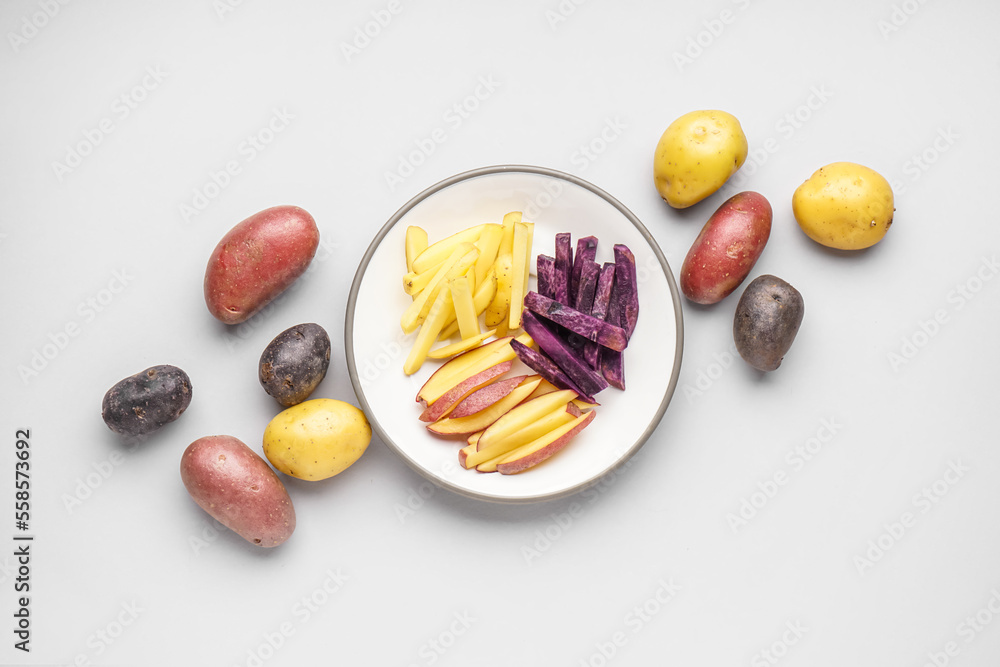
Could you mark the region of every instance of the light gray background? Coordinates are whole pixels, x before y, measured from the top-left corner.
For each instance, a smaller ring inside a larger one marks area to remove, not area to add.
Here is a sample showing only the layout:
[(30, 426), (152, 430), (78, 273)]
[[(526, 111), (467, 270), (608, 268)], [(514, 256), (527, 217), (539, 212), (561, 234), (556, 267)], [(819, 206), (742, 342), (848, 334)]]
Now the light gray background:
[[(725, 664), (738, 665), (992, 665), (1000, 656), (1000, 454), (996, 449), (998, 241), (995, 210), (998, 88), (997, 5), (989, 2), (848, 2), (818, 5), (780, 0), (695, 3), (514, 1), (490, 6), (441, 1), (356, 3), (346, 9), (319, 2), (71, 2), (7, 0), (0, 7), (0, 270), (4, 310), (0, 506), (0, 619), (0, 661), (10, 664), (287, 665)], [(807, 306), (803, 327), (781, 370), (762, 378), (733, 356), (731, 323), (736, 297), (708, 309), (685, 305), (686, 345), (678, 391), (659, 429), (629, 467), (597, 490), (557, 502), (517, 508), (482, 504), (431, 487), (376, 440), (356, 466), (326, 483), (287, 482), (300, 519), (295, 537), (278, 550), (258, 550), (214, 525), (188, 498), (176, 471), (183, 447), (203, 434), (230, 433), (255, 446), (277, 406), (255, 383), (256, 359), (273, 335), (299, 321), (318, 321), (334, 339), (333, 367), (316, 395), (354, 401), (343, 354), (343, 321), (349, 284), (371, 237), (411, 195), (456, 172), (497, 163), (537, 164), (578, 174), (612, 193), (643, 219), (676, 271), (705, 218), (738, 188), (762, 191), (775, 207), (772, 237), (753, 274), (775, 273), (801, 289)], [(248, 326), (226, 329), (207, 314), (200, 289), (207, 255), (224, 232), (257, 209), (293, 203), (314, 213), (324, 240), (313, 269), (279, 304)], [(804, 237), (790, 216), (791, 193), (814, 169), (839, 159), (861, 162), (884, 174), (897, 188), (896, 221), (883, 244), (856, 255), (826, 251)], [(670, 211), (652, 187), (652, 152), (661, 133), (675, 117), (697, 108), (724, 108), (740, 118), (753, 151), (736, 184), (686, 212)], [(179, 365), (192, 375), (195, 401), (181, 419), (139, 445), (124, 443), (104, 428), (99, 411), (102, 394), (118, 379), (159, 362)], [(23, 426), (32, 431), (33, 652), (13, 651), (13, 432)], [(392, 187), (386, 178), (440, 127), (432, 153)], [(744, 526), (731, 524), (745, 500), (761, 506)], [(273, 140), (259, 151), (243, 143), (270, 126)], [(202, 212), (184, 219), (197, 191), (212, 196)], [(238, 171), (220, 189), (209, 186), (230, 161)], [(353, 54), (344, 51), (366, 28), (376, 35)], [(795, 451), (813, 439), (819, 452), (800, 464)]]

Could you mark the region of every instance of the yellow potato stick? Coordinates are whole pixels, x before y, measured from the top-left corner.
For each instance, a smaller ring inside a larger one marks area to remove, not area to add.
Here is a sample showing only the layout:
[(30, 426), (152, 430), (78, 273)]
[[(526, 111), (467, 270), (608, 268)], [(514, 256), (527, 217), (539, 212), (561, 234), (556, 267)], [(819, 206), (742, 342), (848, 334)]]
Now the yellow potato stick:
[[(477, 316), (481, 315), (486, 309), (492, 301), (496, 287), (496, 280), (495, 273), (489, 272), (481, 285), (477, 287), (474, 298), (474, 305)], [(445, 328), (440, 335), (439, 340), (446, 340), (452, 337), (459, 329), (457, 319), (447, 323)]]
[(474, 303), (477, 315), (481, 315), (491, 303), (496, 291), (497, 281), (495, 272), (490, 271), (487, 275), (477, 286), (474, 297)]
[(476, 347), (488, 338), (494, 335), (495, 330), (489, 330), (470, 338), (464, 339), (458, 342), (432, 350), (427, 355), (428, 358), (435, 359), (446, 359)]
[(499, 249), (503, 235), (503, 230), (502, 226), (496, 225), (489, 225), (476, 242), (476, 246), (480, 251), (480, 255), (475, 267), (476, 285), (481, 284), (488, 272), (495, 262)]
[(492, 302), (487, 309), (485, 322), (488, 327), (496, 326), (506, 328), (510, 301), (513, 264), (512, 254), (513, 250), (514, 224), (519, 221), (520, 213), (515, 212), (504, 215), (503, 228), (503, 236), (494, 266), (497, 277), (497, 290)]
[(511, 275), (511, 287), (508, 318), (508, 329), (516, 329), (520, 327), (524, 296), (527, 290), (528, 267), (530, 263), (529, 258), (531, 250), (528, 226), (519, 222), (514, 224)]
[(480, 333), (479, 322), (475, 309), (469, 276), (464, 275), (450, 279), (449, 284), (453, 300), (456, 317), (461, 337), (465, 339), (476, 336)]
[(419, 369), (426, 358), (431, 346), (437, 338), (445, 321), (453, 311), (451, 290), (439, 290), (438, 294), (430, 308), (427, 316), (422, 325), (415, 341), (404, 364), (404, 371), (407, 375), (411, 375)]
[(518, 211), (514, 211), (506, 214), (504, 216), (502, 223), (503, 226), (512, 225), (516, 223), (522, 222), (522, 212)]
[(478, 256), (478, 251), (470, 242), (457, 246), (453, 252), (424, 289), (405, 311), (401, 319), (401, 326), (405, 334), (414, 332), (427, 315), (433, 302), (442, 286), (446, 286), (449, 279), (453, 277), (462, 275), (475, 261)]
[(422, 252), (414, 259), (410, 270), (417, 273), (421, 273), (425, 271), (447, 259), (458, 245), (465, 243), (473, 243), (478, 240), (483, 230), (488, 225), (484, 224), (464, 230), (432, 244)]
[(528, 234), (526, 252), (526, 257), (524, 271), (524, 280), (525, 290), (527, 293), (530, 282), (531, 269), (534, 264), (534, 257), (532, 249), (533, 245), (534, 223), (527, 222), (523, 223), (527, 228)]
[(409, 226), (406, 231), (405, 238), (405, 252), (407, 271), (412, 273), (412, 265), (415, 258), (428, 247), (428, 239), (426, 231), (419, 227), (415, 226)]
[(419, 294), (422, 290), (426, 288), (435, 275), (440, 265), (438, 265), (429, 270), (419, 274), (411, 272), (406, 274), (403, 279), (403, 289), (406, 294), (415, 296)]

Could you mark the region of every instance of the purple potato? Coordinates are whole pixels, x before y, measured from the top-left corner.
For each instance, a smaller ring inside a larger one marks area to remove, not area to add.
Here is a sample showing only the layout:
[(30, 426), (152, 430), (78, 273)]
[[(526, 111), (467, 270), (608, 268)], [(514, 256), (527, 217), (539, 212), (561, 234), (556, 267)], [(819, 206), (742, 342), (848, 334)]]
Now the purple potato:
[(189, 405), (192, 397), (192, 388), (190, 379), (184, 371), (172, 365), (157, 365), (120, 381), (105, 393), (102, 405), (102, 417), (109, 428), (116, 433), (127, 436), (136, 436), (150, 433), (179, 418)]
[(744, 291), (735, 310), (733, 334), (737, 349), (745, 361), (760, 371), (773, 371), (779, 367), (785, 354), (789, 351), (800, 327), (804, 313), (804, 302), (801, 293), (787, 282), (772, 275), (762, 275), (751, 282)]
[(326, 375), (330, 363), (331, 343), (328, 335), (324, 328), (314, 322), (294, 326), (282, 332), (265, 348), (259, 363), (259, 380), (264, 390), (284, 407), (290, 407), (302, 402), (309, 397)]

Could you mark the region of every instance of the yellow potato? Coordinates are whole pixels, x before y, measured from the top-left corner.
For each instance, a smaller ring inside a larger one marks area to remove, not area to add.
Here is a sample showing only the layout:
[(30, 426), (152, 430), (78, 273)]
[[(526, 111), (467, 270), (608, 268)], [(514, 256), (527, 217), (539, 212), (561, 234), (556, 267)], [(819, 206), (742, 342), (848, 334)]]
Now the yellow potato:
[(729, 113), (716, 110), (705, 110), (687, 113), (674, 121), (661, 136), (654, 157), (654, 180), (656, 188), (663, 199), (674, 208), (686, 208), (706, 198), (718, 190), (744, 164), (748, 151), (748, 143), (739, 121)]
[(348, 403), (332, 399), (311, 399), (287, 409), (275, 416), (265, 429), (263, 440), (264, 455), (278, 471), (300, 479), (314, 481), (328, 478), (337, 475), (358, 460), (368, 447), (372, 434), (368, 420), (360, 409)]
[(885, 235), (893, 221), (894, 199), (891, 187), (885, 178), (870, 168), (849, 162), (836, 162), (819, 169), (794, 192), (792, 200), (793, 214), (803, 231), (814, 241), (832, 248), (851, 250), (867, 248), (879, 242)]

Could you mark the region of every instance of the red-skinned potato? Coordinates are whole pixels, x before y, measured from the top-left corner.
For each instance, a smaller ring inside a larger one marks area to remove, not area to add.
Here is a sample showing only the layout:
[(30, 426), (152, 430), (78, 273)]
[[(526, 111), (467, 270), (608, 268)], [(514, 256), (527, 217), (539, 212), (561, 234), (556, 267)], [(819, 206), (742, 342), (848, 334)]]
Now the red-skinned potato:
[(262, 547), (278, 546), (290, 537), (296, 525), (295, 512), (290, 498), (283, 484), (264, 459), (235, 437), (219, 435), (203, 437), (190, 444), (182, 455), (180, 469), (183, 483), (194, 501), (211, 516), (249, 542)]
[(319, 242), (319, 231), (313, 218), (307, 211), (295, 206), (277, 206), (259, 212), (240, 222), (225, 235), (214, 250), (208, 262), (204, 283), (205, 300), (211, 314), (225, 324), (237, 324), (247, 320), (287, 288), (304, 273), (315, 255)]
[(708, 220), (691, 247), (681, 267), (680, 284), (682, 291), (689, 300), (701, 304), (713, 304), (719, 302), (734, 291), (746, 278), (763, 251), (769, 237), (772, 219), (772, 209), (767, 199), (758, 193), (749, 191), (738, 193), (722, 204)]

